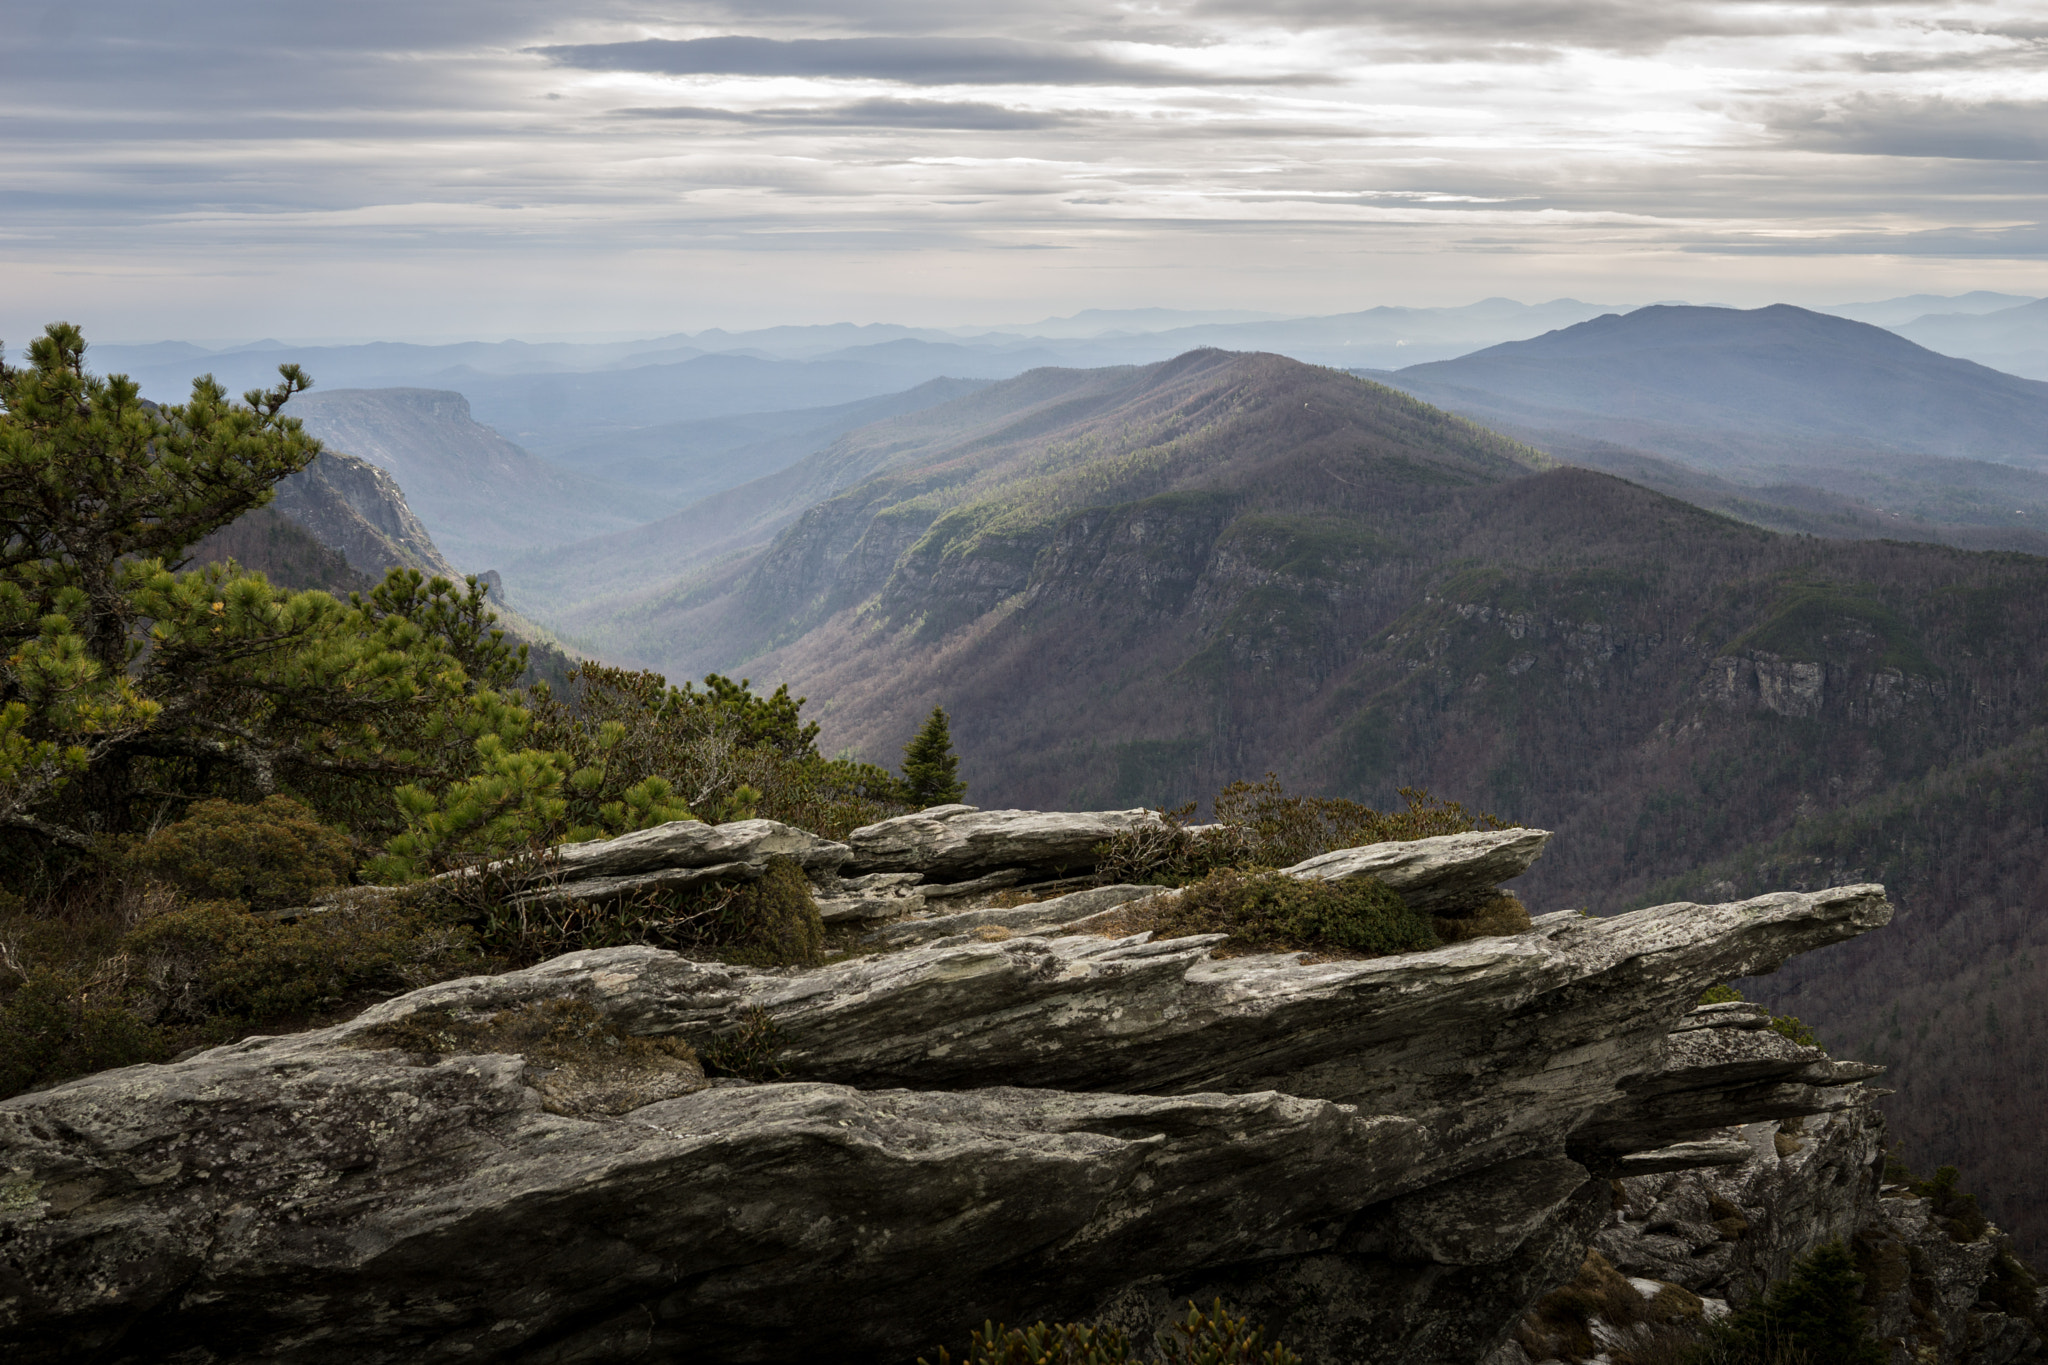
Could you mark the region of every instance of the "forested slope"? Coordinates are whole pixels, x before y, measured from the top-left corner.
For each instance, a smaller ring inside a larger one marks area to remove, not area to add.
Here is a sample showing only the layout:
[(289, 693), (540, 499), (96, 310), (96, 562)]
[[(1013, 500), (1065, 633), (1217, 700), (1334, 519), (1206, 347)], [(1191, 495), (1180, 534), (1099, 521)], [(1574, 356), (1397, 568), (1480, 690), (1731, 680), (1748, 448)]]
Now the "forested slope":
[[(1851, 974), (1842, 955), (1819, 954), (1784, 998), (1855, 1051), (1889, 1030), (1872, 1005), (1910, 977), (1928, 1002), (1970, 992), (1979, 959), (1954, 943), (2014, 943), (1997, 966), (2028, 999), (2048, 985), (2007, 914), (2048, 891), (2034, 801), (2015, 795), (2003, 820), (1971, 825), (1978, 769), (2021, 772), (2048, 714), (2048, 559), (1882, 541), (1839, 541), (1767, 532), (1590, 470), (1550, 468), (1532, 452), (1385, 388), (1275, 357), (1200, 353), (1128, 376), (1119, 398), (1015, 440), (922, 450), (810, 508), (769, 545), (644, 608), (646, 660), (682, 672), (741, 669), (810, 696), (827, 744), (890, 757), (935, 703), (946, 705), (975, 803), (1078, 807), (1199, 800), (1227, 780), (1276, 768), (1291, 785), (1386, 804), (1412, 783), (1559, 833), (1523, 886), (1537, 909), (1617, 910), (1675, 893), (1672, 879), (1776, 843), (1805, 859), (1803, 840), (1846, 820), (1839, 867), (1714, 873), (1713, 899), (1786, 882), (1870, 875), (1898, 883), (1908, 913), (1857, 951), (1892, 975)], [(1955, 1159), (1998, 1216), (2038, 1239), (2048, 1210), (1999, 1140), (2039, 1104), (2009, 1079), (1970, 1092), (1982, 1115), (1959, 1126), (1954, 1069), (1902, 1063), (1894, 1109), (1923, 1164)], [(1914, 830), (1913, 856), (1893, 865), (1885, 818)], [(2024, 1059), (1980, 1044), (1976, 1061), (2009, 1071)], [(1979, 1004), (1928, 1029), (1982, 1024)]]

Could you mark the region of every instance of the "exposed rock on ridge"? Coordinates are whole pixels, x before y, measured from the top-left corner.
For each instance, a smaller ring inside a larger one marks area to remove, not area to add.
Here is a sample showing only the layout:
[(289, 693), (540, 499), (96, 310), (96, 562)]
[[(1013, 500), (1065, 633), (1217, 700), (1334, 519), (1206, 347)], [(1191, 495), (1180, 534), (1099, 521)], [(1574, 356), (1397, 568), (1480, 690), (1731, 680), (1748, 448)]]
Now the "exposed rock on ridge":
[(1371, 876), (1400, 893), (1412, 906), (1427, 913), (1447, 909), (1492, 891), (1499, 883), (1524, 873), (1540, 855), (1550, 836), (1548, 831), (1524, 828), (1496, 831), (1479, 831), (1404, 841), (1386, 842), (1323, 854), (1281, 870), (1299, 878), (1336, 882)]
[(279, 483), (274, 506), (284, 515), (345, 557), (354, 569), (375, 580), (392, 567), (416, 568), (424, 574), (460, 581), (462, 574), (447, 561), (408, 504), (396, 480), (389, 473), (355, 456), (330, 451), (320, 454), (311, 465)]
[(1095, 846), (1125, 831), (1159, 822), (1159, 816), (1145, 809), (1094, 812), (984, 811), (969, 805), (955, 804), (930, 808), (857, 829), (848, 836), (853, 868), (861, 872), (918, 872), (935, 881), (964, 880), (970, 875), (1011, 868), (1085, 870), (1093, 866)]
[[(139, 1360), (191, 1349), (195, 1360), (662, 1359), (769, 1361), (809, 1356), (898, 1362), (992, 1315), (1155, 1321), (1184, 1295), (1225, 1294), (1315, 1361), (1469, 1362), (1496, 1344), (1528, 1302), (1570, 1271), (1608, 1209), (1602, 1175), (1635, 1147), (1668, 1144), (1710, 1093), (1715, 1127), (1803, 1104), (1813, 1112), (1854, 1108), (1860, 1087), (1820, 1054), (1769, 1038), (1755, 1054), (1698, 1056), (1669, 1037), (1702, 987), (1884, 923), (1882, 889), (1864, 886), (1715, 906), (1673, 905), (1604, 921), (1550, 914), (1532, 932), (1399, 957), (1306, 965), (1293, 953), (1209, 961), (1209, 938), (947, 937), (899, 952), (792, 974), (695, 961), (647, 947), (572, 954), (519, 973), (444, 983), (387, 1002), (336, 1028), (221, 1047), (180, 1064), (110, 1072), (0, 1104), (0, 1319), (21, 1360)], [(781, 1037), (780, 1083), (725, 1082), (611, 1117), (548, 1113), (532, 1064), (517, 1055), (416, 1054), (392, 1047), (393, 1027), (413, 1018), (480, 1019), (522, 1002), (584, 1000), (630, 1034), (678, 1036), (703, 1047), (765, 1013)], [(641, 876), (686, 834), (696, 857), (726, 860), (802, 831), (671, 828), (562, 855), (592, 875)]]

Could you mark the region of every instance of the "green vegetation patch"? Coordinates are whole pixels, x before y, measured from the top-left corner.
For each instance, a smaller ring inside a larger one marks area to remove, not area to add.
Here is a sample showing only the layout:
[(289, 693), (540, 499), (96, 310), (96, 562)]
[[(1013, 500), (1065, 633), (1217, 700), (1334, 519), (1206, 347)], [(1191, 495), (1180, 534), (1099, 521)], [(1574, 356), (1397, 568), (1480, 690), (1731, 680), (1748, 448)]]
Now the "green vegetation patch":
[[(1516, 1340), (1533, 1358), (1588, 1360), (1606, 1351), (1617, 1365), (1649, 1365), (1662, 1361), (1683, 1361), (1705, 1323), (1704, 1304), (1697, 1296), (1675, 1284), (1663, 1283), (1653, 1298), (1647, 1298), (1598, 1251), (1588, 1250), (1573, 1281), (1546, 1294), (1516, 1328)], [(1594, 1324), (1604, 1324), (1610, 1331), (1603, 1339), (1594, 1336)], [(1615, 1331), (1629, 1334), (1616, 1341)]]
[(1259, 782), (1238, 781), (1221, 788), (1213, 800), (1215, 823), (1198, 829), (1187, 828), (1197, 809), (1193, 803), (1161, 813), (1161, 823), (1125, 831), (1096, 847), (1097, 879), (1102, 884), (1187, 885), (1220, 868), (1263, 870), (1288, 866), (1336, 849), (1512, 826), (1487, 812), (1468, 812), (1461, 802), (1437, 799), (1423, 789), (1401, 788), (1405, 808), (1385, 812), (1347, 799), (1289, 794), (1276, 774), (1269, 773)]
[(1161, 938), (1213, 933), (1230, 935), (1224, 951), (1251, 952), (1299, 950), (1373, 956), (1424, 950), (1442, 945), (1429, 919), (1413, 909), (1400, 895), (1373, 878), (1356, 878), (1341, 882), (1308, 881), (1276, 873), (1248, 873), (1221, 868), (1189, 887), (1174, 901), (1154, 914), (1155, 933)]
[(355, 850), (347, 835), (320, 822), (306, 805), (289, 797), (273, 795), (252, 806), (214, 799), (193, 804), (185, 818), (164, 827), (135, 844), (129, 860), (139, 872), (165, 882), (187, 896), (209, 900), (236, 899), (259, 911), (307, 905), (317, 894), (344, 883), (352, 872)]
[[(1769, 1028), (1797, 1045), (1826, 1051), (1814, 1030), (1795, 1015), (1772, 1016)], [(1701, 1006), (1716, 1004), (1742, 1002), (1745, 998), (1741, 992), (1731, 984), (1724, 983), (1710, 988), (1701, 994), (1696, 1003)]]
[(1366, 561), (1389, 558), (1405, 552), (1397, 542), (1345, 518), (1256, 514), (1240, 517), (1228, 527), (1221, 541), (1261, 569), (1302, 579), (1323, 580), (1338, 577), (1342, 569)]
[(657, 892), (604, 903), (540, 900), (519, 895), (516, 887), (478, 878), (445, 892), (467, 902), (472, 917), (480, 921), (476, 936), (483, 949), (517, 967), (566, 953), (643, 943), (744, 965), (768, 967), (814, 965), (822, 961), (824, 929), (808, 878), (795, 862), (776, 857), (759, 880), (714, 883), (684, 892)]
[(1721, 652), (1759, 651), (1798, 660), (1835, 661), (1858, 656), (1882, 667), (1927, 677), (1939, 674), (1916, 634), (1894, 610), (1869, 591), (1855, 586), (1816, 582), (1792, 583), (1770, 602), (1758, 623), (1732, 638)]
[(1839, 1242), (1826, 1245), (1796, 1263), (1791, 1274), (1708, 1331), (1697, 1358), (1701, 1365), (1787, 1365), (1795, 1360), (1805, 1365), (1884, 1365), (1891, 1353), (1873, 1334), (1868, 1315), (1860, 1301), (1862, 1282), (1849, 1249)]

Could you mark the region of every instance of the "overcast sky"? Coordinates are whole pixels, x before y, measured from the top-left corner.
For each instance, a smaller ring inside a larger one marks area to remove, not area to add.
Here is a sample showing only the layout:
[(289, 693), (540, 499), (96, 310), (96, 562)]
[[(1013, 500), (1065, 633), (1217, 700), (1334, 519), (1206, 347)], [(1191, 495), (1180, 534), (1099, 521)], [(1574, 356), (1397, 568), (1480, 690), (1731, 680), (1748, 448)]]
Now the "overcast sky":
[(1838, 302), (1921, 291), (2048, 293), (2048, 3), (1752, 3), (1747, 0), (1069, 0), (698, 3), (579, 0), (0, 0), (0, 336), (13, 346), (57, 316), (101, 339), (533, 336), (842, 320), (990, 324), (1094, 307), (1162, 306), (1316, 312), (1482, 298)]

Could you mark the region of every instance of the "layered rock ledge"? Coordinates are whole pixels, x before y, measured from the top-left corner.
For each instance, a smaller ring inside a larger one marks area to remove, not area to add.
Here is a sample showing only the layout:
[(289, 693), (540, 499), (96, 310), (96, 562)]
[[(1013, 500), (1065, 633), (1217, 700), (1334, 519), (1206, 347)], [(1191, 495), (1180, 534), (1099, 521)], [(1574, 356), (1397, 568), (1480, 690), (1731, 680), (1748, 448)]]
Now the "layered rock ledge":
[[(1299, 953), (1213, 959), (1214, 936), (1170, 940), (991, 926), (815, 969), (758, 971), (636, 946), (567, 955), (521, 972), (447, 982), (386, 1001), (345, 1024), (293, 1036), (249, 1039), (173, 1064), (106, 1072), (0, 1105), (0, 1331), (18, 1361), (407, 1361), (907, 1361), (991, 1318), (1103, 1319), (1147, 1330), (1187, 1298), (1226, 1297), (1314, 1362), (1474, 1362), (1501, 1344), (1531, 1302), (1573, 1272), (1612, 1206), (1608, 1179), (1715, 1152), (1732, 1124), (1859, 1110), (1868, 1073), (1758, 1029), (1698, 1028), (1692, 1006), (1702, 988), (1883, 925), (1891, 912), (1879, 886), (1857, 886), (1716, 905), (1673, 904), (1606, 919), (1547, 914), (1528, 933), (1366, 961), (1306, 962)], [(706, 1082), (672, 1064), (624, 1114), (566, 1102), (563, 1081), (521, 1055), (405, 1041), (438, 1035), (426, 1025), (567, 999), (585, 1003), (627, 1035), (683, 1038), (703, 1052), (743, 1031), (776, 1038), (780, 1080)], [(661, 871), (591, 859), (605, 877)]]

